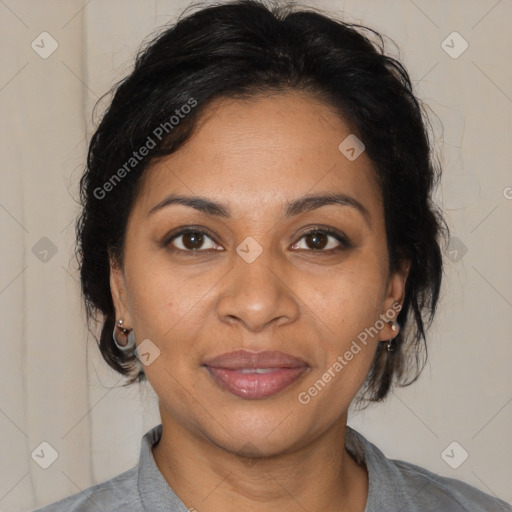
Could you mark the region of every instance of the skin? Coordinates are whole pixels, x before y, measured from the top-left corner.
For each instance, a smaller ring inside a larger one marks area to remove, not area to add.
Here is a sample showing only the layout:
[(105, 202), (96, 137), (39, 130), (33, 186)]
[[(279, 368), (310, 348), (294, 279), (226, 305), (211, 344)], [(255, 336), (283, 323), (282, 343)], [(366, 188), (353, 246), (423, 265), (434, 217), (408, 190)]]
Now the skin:
[[(396, 337), (388, 322), (336, 376), (306, 405), (299, 402), (298, 393), (308, 390), (366, 328), (374, 325), (381, 315), (403, 300), (407, 269), (389, 274), (383, 207), (371, 162), (365, 153), (350, 162), (337, 147), (352, 131), (328, 105), (302, 93), (292, 91), (248, 100), (218, 99), (208, 107), (188, 142), (175, 153), (151, 164), (128, 220), (123, 268), (111, 260), (111, 286), (117, 317), (132, 327), (138, 344), (149, 338), (162, 352), (144, 371), (158, 397), (163, 430), (161, 442), (152, 449), (155, 460), (163, 476), (187, 506), (198, 511), (364, 511), (368, 490), (367, 468), (358, 465), (343, 445), (349, 405), (363, 383), (371, 365), (379, 341)], [(235, 396), (216, 385), (202, 364), (208, 358), (240, 348), (255, 350), (279, 350), (305, 360), (310, 368), (291, 386), (269, 398), (249, 400)], [(367, 209), (367, 216), (348, 205), (329, 205), (288, 218), (283, 215), (285, 203), (306, 195), (340, 192), (358, 200)], [(170, 193), (204, 197), (224, 204), (233, 212), (231, 218), (219, 218), (183, 205), (171, 205), (147, 214)], [(352, 243), (348, 248), (327, 234), (320, 249), (304, 233), (309, 227), (330, 227), (345, 234)], [(165, 245), (169, 235), (186, 226), (201, 227), (209, 232), (193, 255), (186, 234)], [(235, 250), (250, 235), (264, 250), (256, 260), (248, 264)], [(333, 254), (321, 253), (337, 246), (342, 248)]]

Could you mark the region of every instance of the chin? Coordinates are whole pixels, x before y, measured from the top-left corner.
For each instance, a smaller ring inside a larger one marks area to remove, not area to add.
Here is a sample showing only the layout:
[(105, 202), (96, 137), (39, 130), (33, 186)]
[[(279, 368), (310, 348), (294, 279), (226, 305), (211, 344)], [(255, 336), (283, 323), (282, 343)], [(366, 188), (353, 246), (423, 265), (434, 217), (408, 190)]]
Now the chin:
[(297, 416), (298, 411), (293, 412), (292, 408), (284, 406), (277, 401), (268, 404), (267, 400), (257, 401), (252, 400), (245, 403), (243, 407), (227, 407), (222, 416), (218, 415), (214, 431), (204, 432), (214, 443), (233, 453), (237, 453), (246, 457), (272, 456), (292, 450), (300, 445), (306, 444), (311, 432), (307, 427), (308, 421), (298, 421)]

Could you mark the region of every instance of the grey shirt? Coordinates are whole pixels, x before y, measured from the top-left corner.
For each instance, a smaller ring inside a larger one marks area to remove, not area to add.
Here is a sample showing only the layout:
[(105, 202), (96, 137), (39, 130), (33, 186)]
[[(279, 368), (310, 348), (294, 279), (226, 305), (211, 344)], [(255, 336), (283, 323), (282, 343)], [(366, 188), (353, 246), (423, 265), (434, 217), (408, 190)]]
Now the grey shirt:
[[(464, 511), (477, 512), (512, 512), (512, 507), (506, 503), (458, 480), (439, 476), (423, 468), (403, 461), (389, 459), (375, 446), (356, 431), (347, 426), (346, 437), (346, 447), (355, 458), (366, 465), (369, 478), (369, 489), (365, 512), (460, 512)], [(163, 425), (158, 425), (146, 433), (142, 439), (139, 464), (133, 468), (103, 483), (94, 486), (84, 491), (39, 509), (36, 512), (189, 512), (189, 508), (180, 500), (159, 471), (152, 454), (151, 447), (160, 440)], [(194, 504), (190, 503), (190, 510), (194, 510)]]

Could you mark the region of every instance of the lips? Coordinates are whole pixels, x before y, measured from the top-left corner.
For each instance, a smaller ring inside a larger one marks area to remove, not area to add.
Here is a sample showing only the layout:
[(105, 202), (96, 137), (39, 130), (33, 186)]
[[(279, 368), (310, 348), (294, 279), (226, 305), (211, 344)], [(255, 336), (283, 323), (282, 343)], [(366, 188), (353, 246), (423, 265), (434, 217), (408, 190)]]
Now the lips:
[(245, 350), (238, 350), (233, 352), (227, 353), (208, 360), (204, 364), (215, 383), (225, 390), (240, 398), (251, 399), (263, 399), (274, 395), (288, 387), (300, 378), (303, 373), (310, 367), (302, 360), (279, 351), (271, 351), (253, 352)]

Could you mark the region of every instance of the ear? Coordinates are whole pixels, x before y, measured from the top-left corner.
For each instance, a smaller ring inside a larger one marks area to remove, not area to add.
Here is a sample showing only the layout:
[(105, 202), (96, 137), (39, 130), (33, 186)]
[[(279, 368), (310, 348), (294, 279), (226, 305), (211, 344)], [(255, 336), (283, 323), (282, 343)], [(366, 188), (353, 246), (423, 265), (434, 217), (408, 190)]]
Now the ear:
[(132, 322), (128, 306), (126, 287), (124, 273), (118, 262), (112, 256), (109, 258), (110, 264), (110, 287), (116, 315), (116, 319), (123, 319), (123, 325), (130, 326)]
[(385, 326), (379, 331), (379, 341), (386, 341), (396, 337), (399, 332), (391, 330), (391, 324), (387, 322), (395, 322), (400, 311), (405, 297), (405, 287), (411, 264), (410, 261), (404, 261), (397, 270), (390, 275), (388, 282), (386, 296), (383, 305), (383, 310), (381, 313), (381, 318), (386, 320)]

